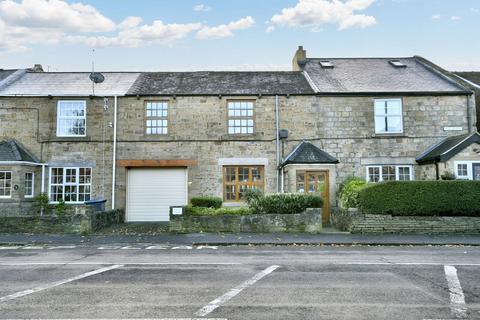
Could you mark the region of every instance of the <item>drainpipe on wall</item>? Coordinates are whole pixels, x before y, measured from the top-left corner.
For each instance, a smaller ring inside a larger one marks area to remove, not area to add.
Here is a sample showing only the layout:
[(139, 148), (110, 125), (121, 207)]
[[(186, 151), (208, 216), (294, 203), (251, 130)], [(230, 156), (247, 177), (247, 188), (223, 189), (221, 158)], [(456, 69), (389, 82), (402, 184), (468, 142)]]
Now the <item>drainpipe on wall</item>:
[(115, 208), (115, 197), (116, 175), (116, 156), (117, 134), (117, 96), (114, 96), (114, 111), (113, 132), (113, 137), (112, 168), (112, 185), (111, 200), (112, 210), (116, 209)]
[(440, 180), (439, 169), (439, 163), (437, 162), (435, 162), (436, 178), (436, 180)]
[(280, 158), (280, 149), (279, 128), (279, 98), (277, 94), (275, 97), (275, 110), (276, 130), (276, 157), (277, 177), (277, 193), (279, 192), (280, 188), (279, 189), (280, 183), (279, 185), (280, 178), (279, 174)]

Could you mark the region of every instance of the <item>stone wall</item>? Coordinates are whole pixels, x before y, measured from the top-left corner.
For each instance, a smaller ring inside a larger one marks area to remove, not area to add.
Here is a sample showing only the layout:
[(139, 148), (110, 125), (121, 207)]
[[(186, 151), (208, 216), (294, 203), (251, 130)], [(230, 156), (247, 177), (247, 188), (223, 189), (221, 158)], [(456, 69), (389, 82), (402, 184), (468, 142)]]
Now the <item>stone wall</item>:
[(228, 232), (237, 233), (241, 232), (252, 233), (271, 233), (280, 232), (303, 233), (320, 233), (322, 229), (322, 209), (307, 209), (304, 213), (294, 214), (236, 215), (202, 216), (180, 216), (170, 215), (170, 231), (182, 233), (201, 232)]
[(369, 215), (371, 214), (356, 214), (352, 216), (349, 231), (353, 233), (373, 234), (390, 233), (417, 234), (480, 234), (480, 217), (435, 217), (413, 216)]

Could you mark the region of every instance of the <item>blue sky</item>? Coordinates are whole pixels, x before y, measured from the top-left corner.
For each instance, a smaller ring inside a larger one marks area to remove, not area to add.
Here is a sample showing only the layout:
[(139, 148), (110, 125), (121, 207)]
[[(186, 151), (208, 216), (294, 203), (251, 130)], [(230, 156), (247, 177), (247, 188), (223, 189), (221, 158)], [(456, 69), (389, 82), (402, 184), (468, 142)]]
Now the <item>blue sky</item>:
[(89, 70), (92, 58), (92, 48), (95, 48), (95, 63), (98, 70), (156, 70), (288, 70), (293, 53), (298, 45), (303, 45), (309, 57), (349, 57), (382, 56), (395, 57), (421, 55), (451, 70), (480, 70), (480, 42), (477, 37), (480, 27), (480, 1), (476, 0), (198, 0), (81, 0), (73, 1), (51, 0), (0, 0), (0, 68), (20, 68), (39, 63), (51, 71), (66, 71)]

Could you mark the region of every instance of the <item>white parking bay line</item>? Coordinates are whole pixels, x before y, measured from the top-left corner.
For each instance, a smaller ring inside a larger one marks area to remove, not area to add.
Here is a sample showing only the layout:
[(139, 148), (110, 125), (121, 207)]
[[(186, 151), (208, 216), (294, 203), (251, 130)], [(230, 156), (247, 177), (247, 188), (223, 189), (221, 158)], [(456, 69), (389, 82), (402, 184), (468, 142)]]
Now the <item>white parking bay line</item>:
[(457, 275), (457, 270), (454, 266), (446, 265), (445, 264), (444, 268), (450, 294), (451, 307), (451, 311), (453, 315), (457, 318), (466, 318), (467, 314), (467, 309), (465, 303), (465, 299), (461, 285)]
[(74, 318), (54, 319), (34, 319), (28, 318), (30, 319), (4, 319), (7, 320), (229, 320), (226, 318), (124, 318), (126, 319), (118, 318), (113, 319), (109, 318), (97, 318), (93, 319), (83, 318)]
[(85, 278), (102, 273), (108, 271), (122, 267), (124, 265), (113, 265), (111, 266), (102, 268), (89, 272), (70, 278), (54, 282), (44, 285), (22, 291), (6, 296), (0, 297), (0, 302), (4, 302), (25, 296), (34, 293), (45, 290), (65, 284), (71, 282)]
[(212, 301), (202, 308), (195, 313), (198, 316), (204, 317), (213, 311), (221, 305), (225, 303), (237, 295), (245, 289), (260, 280), (264, 277), (271, 273), (279, 267), (278, 265), (273, 265), (260, 272), (253, 277), (243, 283), (232, 289), (223, 295)]

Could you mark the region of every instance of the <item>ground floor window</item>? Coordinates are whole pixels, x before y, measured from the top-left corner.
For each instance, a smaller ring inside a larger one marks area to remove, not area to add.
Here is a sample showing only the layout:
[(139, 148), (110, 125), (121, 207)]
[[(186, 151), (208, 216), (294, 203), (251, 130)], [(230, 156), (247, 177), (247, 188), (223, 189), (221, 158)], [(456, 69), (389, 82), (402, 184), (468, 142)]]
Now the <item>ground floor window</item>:
[(62, 200), (67, 203), (81, 203), (90, 200), (91, 192), (92, 168), (68, 168), (50, 168), (50, 200), (53, 202), (58, 202)]
[(454, 163), (454, 167), (455, 175), (457, 179), (472, 180), (480, 180), (480, 162), (464, 161), (457, 161)]
[(35, 196), (34, 195), (34, 173), (32, 172), (27, 172), (25, 173), (24, 184), (24, 195), (26, 198)]
[(413, 180), (413, 167), (409, 165), (377, 165), (375, 166), (368, 166), (366, 174), (368, 182), (373, 182), (373, 183), (385, 181), (408, 181)]
[(0, 198), (10, 198), (11, 196), (12, 182), (12, 172), (8, 171), (0, 171)]
[(223, 192), (225, 201), (241, 201), (243, 197), (244, 192), (249, 189), (255, 189), (264, 190), (264, 166), (224, 166), (223, 171), (224, 190)]

